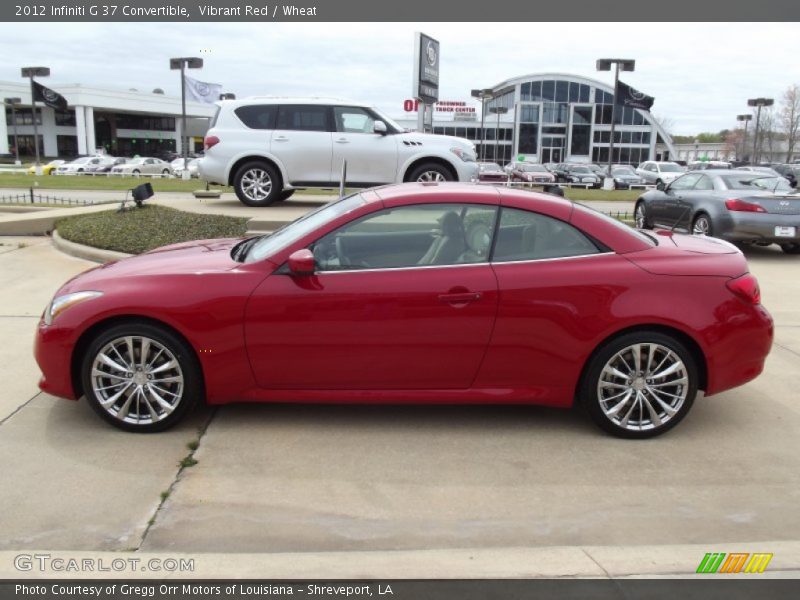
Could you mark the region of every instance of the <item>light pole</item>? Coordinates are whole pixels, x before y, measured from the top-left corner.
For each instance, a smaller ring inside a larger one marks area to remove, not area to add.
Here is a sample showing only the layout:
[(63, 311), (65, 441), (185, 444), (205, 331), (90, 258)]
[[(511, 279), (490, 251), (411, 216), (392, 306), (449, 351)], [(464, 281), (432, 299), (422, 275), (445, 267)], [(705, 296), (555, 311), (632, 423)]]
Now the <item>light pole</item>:
[(8, 98), (4, 98), (4, 105), (11, 105), (12, 117), (12, 123), (15, 153), (15, 165), (21, 165), (19, 154), (17, 129), (16, 106), (21, 103), (21, 98), (17, 97), (10, 97)]
[(37, 175), (41, 175), (40, 162), (40, 158), (38, 140), (38, 131), (36, 115), (36, 107), (34, 83), (34, 77), (46, 77), (50, 75), (50, 69), (47, 67), (26, 67), (21, 69), (21, 77), (29, 77), (31, 92), (32, 118), (34, 130), (35, 162), (35, 168)]
[(203, 64), (203, 59), (195, 57), (179, 57), (170, 59), (170, 70), (180, 70), (182, 115), (181, 134), (180, 138), (184, 168), (183, 172), (185, 177), (189, 174), (187, 166), (188, 160), (187, 152), (186, 117), (185, 77), (185, 68), (193, 69), (202, 68)]
[(495, 149), (493, 158), (497, 162), (497, 155), (499, 147), (499, 129), (500, 115), (508, 113), (509, 108), (501, 106), (490, 107), (490, 112), (497, 115), (496, 127), (495, 132)]
[(748, 124), (752, 119), (752, 114), (741, 114), (736, 116), (737, 121), (744, 122), (744, 131), (742, 143), (742, 153), (741, 160), (743, 160), (746, 149), (746, 140)]
[(608, 173), (610, 174), (613, 161), (613, 156), (615, 132), (615, 122), (617, 98), (616, 99), (620, 68), (624, 71), (629, 71), (631, 72), (635, 70), (635, 59), (630, 59), (609, 58), (605, 59), (598, 59), (596, 62), (596, 71), (610, 71), (613, 63), (615, 66), (614, 89), (614, 101), (612, 105), (610, 140), (608, 163)]
[(758, 142), (759, 133), (760, 117), (761, 108), (767, 106), (771, 106), (775, 103), (773, 98), (760, 98), (748, 99), (747, 104), (752, 107), (757, 107), (757, 112), (754, 136), (753, 159), (753, 164), (758, 164), (759, 154), (756, 149), (760, 150)]
[(482, 108), (481, 113), (481, 148), (479, 154), (481, 161), (484, 157), (485, 135), (484, 127), (485, 117), (485, 104), (487, 99), (493, 97), (493, 93), (492, 89), (485, 88), (487, 89), (471, 89), (471, 96), (474, 98), (480, 99)]

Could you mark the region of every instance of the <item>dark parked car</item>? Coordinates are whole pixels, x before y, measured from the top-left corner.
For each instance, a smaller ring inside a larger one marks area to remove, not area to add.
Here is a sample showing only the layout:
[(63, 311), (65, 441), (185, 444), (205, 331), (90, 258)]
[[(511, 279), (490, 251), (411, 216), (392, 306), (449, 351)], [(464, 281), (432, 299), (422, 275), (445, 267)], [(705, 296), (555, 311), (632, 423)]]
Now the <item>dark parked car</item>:
[(614, 189), (630, 189), (632, 185), (644, 185), (645, 183), (644, 179), (638, 175), (635, 169), (629, 165), (612, 165), (609, 172), (608, 168), (602, 177), (611, 177), (614, 181)]
[(641, 195), (635, 206), (635, 217), (637, 228), (650, 228), (657, 225), (687, 229), (696, 234), (718, 237), (729, 241), (765, 245), (776, 243), (788, 254), (800, 254), (800, 197), (782, 176), (733, 169), (735, 170), (712, 170), (688, 172), (667, 185), (660, 184), (658, 188)]
[(493, 183), (506, 183), (508, 180), (508, 175), (500, 165), (494, 162), (479, 162), (479, 181)]
[(602, 178), (593, 172), (587, 164), (580, 164), (562, 163), (557, 166), (556, 173), (557, 181), (562, 182), (578, 184), (585, 184), (595, 188), (599, 188), (602, 182)]

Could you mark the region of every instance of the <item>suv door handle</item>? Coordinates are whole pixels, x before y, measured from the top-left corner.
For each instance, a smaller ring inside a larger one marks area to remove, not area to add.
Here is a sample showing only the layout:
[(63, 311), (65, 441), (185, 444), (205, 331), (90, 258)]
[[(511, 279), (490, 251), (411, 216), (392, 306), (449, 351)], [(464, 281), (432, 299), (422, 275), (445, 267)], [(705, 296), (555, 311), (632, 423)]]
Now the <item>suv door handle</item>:
[(463, 293), (454, 293), (442, 294), (438, 296), (439, 300), (442, 302), (453, 304), (463, 304), (478, 300), (482, 297), (480, 292), (465, 292)]
[(351, 142), (347, 139), (345, 138), (340, 138), (334, 141), (336, 141), (336, 143), (342, 144), (346, 144)]
[(274, 138), (274, 141), (283, 142), (289, 141), (289, 138), (284, 136), (279, 136)]

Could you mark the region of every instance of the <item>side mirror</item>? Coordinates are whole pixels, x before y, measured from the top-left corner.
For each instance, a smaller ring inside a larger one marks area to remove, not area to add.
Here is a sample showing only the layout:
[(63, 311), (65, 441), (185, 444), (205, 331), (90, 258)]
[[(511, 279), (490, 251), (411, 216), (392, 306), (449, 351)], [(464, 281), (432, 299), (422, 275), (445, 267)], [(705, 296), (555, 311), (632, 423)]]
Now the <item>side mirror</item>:
[(379, 120), (374, 122), (373, 130), (374, 132), (382, 135), (386, 135), (387, 133), (387, 129), (386, 124), (382, 121)]
[(662, 182), (658, 182), (656, 186), (657, 190), (662, 191), (666, 191), (666, 185)]
[(288, 259), (288, 268), (291, 273), (297, 275), (313, 275), (316, 269), (316, 262), (313, 253), (308, 249), (301, 249), (292, 253)]

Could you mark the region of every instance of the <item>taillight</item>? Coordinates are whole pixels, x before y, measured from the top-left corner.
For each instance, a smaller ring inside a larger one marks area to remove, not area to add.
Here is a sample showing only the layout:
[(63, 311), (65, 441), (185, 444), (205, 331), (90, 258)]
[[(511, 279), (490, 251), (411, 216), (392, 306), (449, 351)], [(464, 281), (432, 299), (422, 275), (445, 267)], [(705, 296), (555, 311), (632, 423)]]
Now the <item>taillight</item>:
[(217, 136), (211, 135), (204, 138), (204, 149), (207, 150), (211, 148), (220, 142), (220, 140)]
[(753, 275), (748, 273), (739, 277), (726, 282), (727, 287), (739, 298), (753, 305), (760, 304), (760, 291), (757, 279)]
[(731, 211), (754, 212), (758, 212), (763, 213), (767, 212), (762, 206), (739, 199), (729, 199), (725, 201), (726, 208)]

